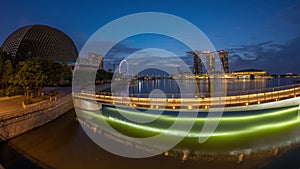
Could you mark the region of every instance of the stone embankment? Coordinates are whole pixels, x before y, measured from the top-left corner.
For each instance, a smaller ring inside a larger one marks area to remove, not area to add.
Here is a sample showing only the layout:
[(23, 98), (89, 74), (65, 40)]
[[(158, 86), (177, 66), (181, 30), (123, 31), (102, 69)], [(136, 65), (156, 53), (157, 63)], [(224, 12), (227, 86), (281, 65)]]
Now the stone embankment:
[(28, 105), (22, 110), (16, 110), (15, 112), (11, 112), (3, 114), (0, 114), (0, 141), (4, 141), (11, 138), (43, 125), (55, 119), (63, 114), (73, 108), (72, 95), (68, 95), (57, 99), (50, 102), (48, 101), (44, 101), (30, 105)]

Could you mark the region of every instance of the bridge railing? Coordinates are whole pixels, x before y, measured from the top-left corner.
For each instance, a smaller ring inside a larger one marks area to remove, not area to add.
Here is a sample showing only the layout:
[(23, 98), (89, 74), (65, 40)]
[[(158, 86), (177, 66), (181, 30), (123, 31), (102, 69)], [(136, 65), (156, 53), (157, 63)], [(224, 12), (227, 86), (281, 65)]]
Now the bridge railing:
[(96, 100), (102, 102), (110, 104), (114, 104), (127, 105), (139, 107), (151, 107), (156, 108), (165, 107), (175, 109), (184, 106), (189, 109), (194, 107), (207, 108), (210, 106), (216, 106), (220, 105), (231, 106), (241, 105), (245, 106), (253, 104), (259, 104), (268, 102), (277, 101), (284, 99), (296, 97), (300, 96), (300, 84), (292, 84), (294, 85), (283, 86), (270, 88), (242, 91), (236, 92), (236, 95), (227, 96), (223, 93), (215, 93), (210, 97), (206, 97), (205, 93), (187, 94), (166, 94), (166, 97), (162, 97), (165, 95), (151, 95), (152, 98), (149, 98), (149, 94), (132, 94), (128, 95), (119, 93), (113, 95), (108, 92), (97, 93), (97, 94), (85, 92), (74, 93), (72, 95), (80, 98)]

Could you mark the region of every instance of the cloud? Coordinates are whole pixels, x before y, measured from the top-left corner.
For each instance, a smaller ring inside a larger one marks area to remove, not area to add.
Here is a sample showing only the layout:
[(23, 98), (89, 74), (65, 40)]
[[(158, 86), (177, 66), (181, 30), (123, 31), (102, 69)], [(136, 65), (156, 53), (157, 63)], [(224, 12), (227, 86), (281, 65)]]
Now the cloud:
[(299, 68), (300, 60), (299, 52), (298, 50), (300, 46), (300, 36), (298, 36), (286, 44), (277, 44), (271, 41), (268, 41), (256, 44), (251, 45), (247, 45), (236, 48), (230, 49), (230, 53), (229, 58), (231, 71), (233, 71), (250, 68), (261, 69), (266, 70), (271, 73), (276, 73), (278, 74), (291, 72), (296, 73), (300, 73), (300, 66)]
[[(267, 42), (262, 42), (257, 44), (249, 45), (244, 45), (237, 48), (228, 49), (230, 53), (235, 55), (235, 57), (239, 56), (241, 60), (250, 61), (255, 60), (259, 60), (261, 56), (262, 57), (263, 57), (266, 49), (268, 49), (265, 47), (272, 43), (272, 41), (265, 41)], [(230, 61), (232, 61), (231, 59)]]
[(274, 41), (267, 41), (257, 44), (257, 46), (262, 46), (267, 45), (272, 43)]
[(168, 63), (166, 64), (164, 64), (164, 66), (171, 67), (177, 67), (175, 68), (182, 66), (180, 64)]
[(110, 50), (108, 53), (111, 54), (130, 54), (142, 49), (138, 48), (136, 48), (130, 47), (125, 44), (121, 43), (119, 43), (112, 48)]
[(151, 69), (155, 68), (161, 70), (168, 70), (168, 72), (174, 74), (178, 73), (178, 67), (180, 67), (182, 71), (187, 71), (188, 67), (181, 58), (170, 52), (166, 50), (162, 49), (151, 48), (143, 49), (129, 47), (124, 44), (118, 44), (109, 51), (105, 57), (104, 61), (105, 65), (105, 69), (110, 69), (114, 70), (120, 64), (121, 60), (126, 59), (129, 66), (129, 72), (138, 72), (143, 69)]
[[(287, 43), (283, 44), (279, 44), (272, 41), (264, 41), (259, 43), (248, 45), (243, 45), (239, 46), (229, 49), (229, 63), (230, 71), (234, 71), (251, 68), (258, 69), (262, 69), (267, 71), (270, 73), (274, 73), (278, 74), (291, 72), (296, 73), (300, 73), (300, 58), (298, 50), (300, 46), (300, 35), (299, 35)], [(173, 68), (177, 67), (179, 63), (173, 58), (168, 54), (164, 53), (163, 59), (159, 58), (163, 53), (159, 54), (147, 51), (143, 51), (142, 49), (130, 47), (125, 44), (120, 43), (111, 49), (105, 57), (105, 62), (106, 68), (110, 68), (114, 69), (120, 62), (122, 60), (128, 56), (138, 51), (141, 58), (143, 58), (144, 64), (151, 67), (153, 64), (157, 64), (168, 67)], [(184, 61), (186, 65), (190, 66), (192, 69), (193, 61), (193, 55), (185, 54), (187, 55), (177, 56)], [(114, 42), (111, 42), (101, 43), (94, 43), (92, 46), (96, 47), (100, 45), (110, 44)], [(131, 64), (138, 66), (134, 58), (130, 61), (128, 60)]]

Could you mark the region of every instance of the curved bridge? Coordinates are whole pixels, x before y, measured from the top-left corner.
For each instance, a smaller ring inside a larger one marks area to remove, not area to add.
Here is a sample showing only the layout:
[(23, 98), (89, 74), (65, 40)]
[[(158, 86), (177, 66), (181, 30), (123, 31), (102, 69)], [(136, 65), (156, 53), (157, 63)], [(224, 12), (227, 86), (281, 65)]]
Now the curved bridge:
[[(284, 148), (295, 144), (299, 144), (300, 137), (299, 136), (300, 118), (299, 114), (300, 94), (300, 84), (296, 84), (282, 87), (251, 91), (245, 91), (233, 96), (202, 98), (200, 93), (196, 95), (187, 95), (183, 98), (168, 96), (165, 98), (148, 98), (147, 95), (133, 95), (129, 97), (113, 96), (109, 93), (95, 94), (84, 92), (73, 93), (74, 106), (79, 120), (88, 131), (99, 134), (105, 133), (106, 129), (102, 124), (104, 121), (122, 134), (118, 134), (110, 133), (109, 139), (113, 137), (117, 141), (128, 143), (128, 137), (147, 137), (154, 136), (161, 133), (165, 133), (171, 137), (177, 136), (185, 138), (180, 142), (179, 150), (175, 148), (169, 151), (175, 152), (183, 150), (190, 150), (189, 157), (200, 156), (204, 154), (219, 154), (243, 156), (251, 157), (260, 152), (275, 152), (275, 155)], [(210, 139), (199, 145), (199, 138), (208, 133), (201, 133), (201, 129), (207, 121), (212, 122), (216, 120), (213, 116), (208, 117), (209, 108), (222, 107), (225, 105), (224, 112), (216, 130), (210, 135)], [(165, 109), (163, 113), (159, 116), (152, 112), (143, 113), (139, 111), (135, 112), (130, 107), (142, 108), (161, 109)], [(190, 131), (186, 131), (180, 128), (176, 129), (169, 129), (175, 122), (180, 124), (195, 123)], [(142, 118), (147, 121), (155, 117), (155, 120), (148, 123), (140, 123), (126, 119), (127, 116), (132, 117)], [(180, 108), (185, 112), (181, 118), (177, 118)], [(147, 148), (158, 148), (144, 143), (143, 146)], [(197, 113), (197, 118), (191, 117), (189, 112)], [(121, 105), (117, 108), (113, 105)], [(123, 133), (126, 137), (121, 137)], [(140, 144), (135, 142), (132, 144)], [(103, 137), (108, 137), (104, 134)], [(99, 102), (104, 104), (97, 104)]]
[(265, 103), (275, 102), (291, 98), (295, 98), (300, 96), (300, 84), (291, 85), (278, 87), (247, 91), (240, 91), (235, 93), (237, 94), (232, 96), (216, 97), (200, 97), (204, 95), (200, 94), (201, 93), (193, 95), (179, 95), (182, 97), (180, 98), (176, 95), (172, 94), (168, 97), (164, 98), (156, 97), (149, 98), (149, 95), (140, 94), (136, 94), (129, 96), (121, 96), (121, 94), (112, 94), (107, 92), (98, 94), (83, 92), (73, 93), (73, 97), (82, 99), (93, 100), (103, 103), (115, 105), (120, 105), (145, 108), (152, 108), (181, 109), (207, 109), (211, 107), (229, 107), (244, 106), (260, 104)]

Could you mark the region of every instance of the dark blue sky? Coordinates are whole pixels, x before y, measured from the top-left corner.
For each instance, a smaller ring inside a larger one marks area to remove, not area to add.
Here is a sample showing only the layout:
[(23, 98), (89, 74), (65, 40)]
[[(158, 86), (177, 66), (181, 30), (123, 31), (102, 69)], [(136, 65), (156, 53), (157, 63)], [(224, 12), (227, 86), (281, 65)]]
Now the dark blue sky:
[(300, 73), (300, 57), (296, 51), (300, 46), (300, 1), (287, 0), (277, 1), (273, 0), (235, 1), (189, 1), (185, 0), (181, 1), (167, 0), (131, 0), (119, 1), (115, 0), (103, 1), (57, 1), (53, 0), (33, 1), (12, 0), (12, 1), (1, 2), (1, 9), (0, 44), (2, 44), (6, 37), (15, 30), (25, 25), (32, 24), (43, 24), (52, 26), (68, 34), (75, 42), (79, 50), (88, 38), (96, 31), (107, 23), (122, 16), (139, 12), (147, 12), (151, 11), (169, 13), (183, 18), (193, 23), (203, 31), (213, 43), (217, 49), (227, 49), (231, 50), (230, 59), (231, 70), (250, 68), (265, 69), (272, 73), (276, 73), (293, 72)]

